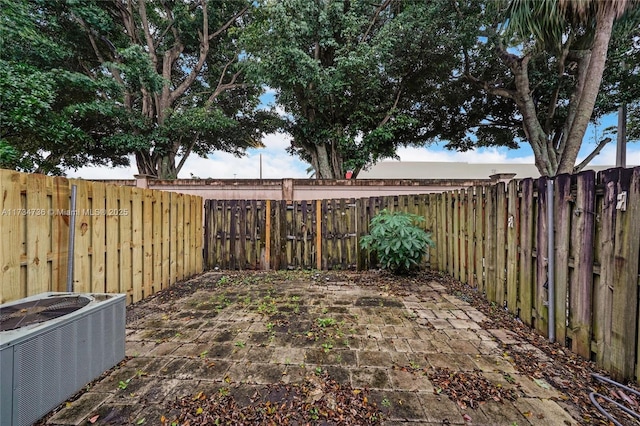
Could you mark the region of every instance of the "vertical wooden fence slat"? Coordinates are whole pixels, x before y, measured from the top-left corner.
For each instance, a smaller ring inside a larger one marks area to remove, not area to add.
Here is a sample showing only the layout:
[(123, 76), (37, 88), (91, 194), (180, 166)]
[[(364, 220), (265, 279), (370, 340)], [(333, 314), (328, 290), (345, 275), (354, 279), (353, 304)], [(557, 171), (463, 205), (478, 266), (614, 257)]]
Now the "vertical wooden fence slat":
[(506, 284), (506, 267), (507, 221), (507, 210), (506, 187), (504, 182), (498, 182), (496, 186), (496, 242), (496, 255), (495, 259), (496, 265), (496, 284), (495, 301), (498, 306), (503, 307), (505, 302)]
[(171, 194), (168, 192), (161, 192), (162, 208), (162, 216), (161, 220), (162, 232), (162, 288), (166, 288), (172, 284), (171, 271), (171, 202)]
[(507, 242), (507, 262), (506, 281), (507, 307), (510, 312), (517, 314), (518, 291), (518, 267), (519, 255), (518, 250), (519, 228), (519, 216), (518, 181), (512, 179), (507, 186), (507, 214), (506, 218)]
[(613, 300), (613, 293), (615, 277), (615, 264), (614, 245), (616, 236), (615, 232), (618, 212), (616, 208), (621, 169), (613, 169), (600, 173), (599, 178), (604, 190), (600, 215), (599, 251), (600, 275), (598, 282), (594, 286), (593, 336), (595, 341), (596, 362), (607, 370), (611, 370), (611, 350), (612, 322), (614, 313)]
[[(191, 266), (187, 278), (196, 274), (202, 272), (202, 199), (203, 198), (191, 195), (191, 246), (190, 250)], [(252, 246), (255, 241), (255, 237), (252, 241)], [(255, 231), (253, 235), (255, 236)]]
[(452, 248), (452, 263), (453, 267), (452, 272), (452, 276), (456, 279), (460, 280), (460, 228), (459, 224), (460, 220), (459, 211), (459, 191), (455, 190), (450, 193), (451, 197), (450, 200), (451, 224), (450, 237)]
[(572, 350), (589, 360), (591, 352), (591, 309), (593, 285), (593, 255), (595, 212), (595, 172), (587, 171), (576, 175), (577, 186), (574, 215), (577, 215), (573, 228), (571, 245), (574, 262), (574, 269), (570, 280), (569, 317), (569, 326), (572, 332)]
[(485, 227), (485, 187), (481, 186), (477, 186), (474, 188), (475, 196), (475, 201), (474, 205), (475, 213), (475, 238), (476, 260), (476, 264), (475, 266), (477, 287), (480, 292), (485, 292), (486, 286), (485, 249), (484, 233)]
[(22, 251), (22, 226), (25, 221), (21, 211), (22, 207), (20, 196), (21, 192), (20, 173), (3, 170), (0, 174), (0, 206), (2, 230), (2, 237), (0, 241), (0, 282), (2, 286), (2, 293), (0, 297), (0, 302), (14, 300), (23, 297), (24, 293), (21, 284), (20, 272), (21, 266), (20, 256)]
[(623, 380), (634, 376), (636, 341), (638, 326), (638, 280), (640, 249), (640, 228), (639, 224), (640, 212), (640, 166), (633, 169), (626, 169), (622, 171), (619, 185), (619, 193), (626, 193), (626, 209), (619, 208), (615, 229), (616, 237), (614, 249), (615, 263), (613, 289), (613, 302), (616, 312), (612, 321), (611, 372), (614, 379)]
[(467, 209), (466, 213), (467, 227), (467, 282), (472, 287), (477, 287), (476, 270), (476, 238), (475, 195), (475, 191), (474, 187), (469, 187), (467, 190)]
[(119, 187), (119, 207), (118, 211), (108, 212), (119, 217), (119, 236), (120, 258), (119, 264), (120, 272), (120, 291), (127, 294), (127, 298), (128, 302), (137, 302), (133, 289), (132, 274), (132, 213), (131, 192), (129, 188), (123, 187)]
[(460, 274), (460, 281), (463, 283), (468, 283), (467, 271), (468, 258), (467, 245), (468, 239), (467, 211), (468, 193), (464, 188), (459, 191), (460, 198), (459, 199), (459, 233), (460, 231), (459, 240)]
[(485, 261), (486, 281), (485, 286), (487, 298), (490, 302), (496, 302), (497, 281), (496, 264), (497, 247), (496, 243), (497, 229), (497, 186), (490, 186), (485, 189), (486, 203), (485, 213), (486, 217), (485, 230), (485, 247), (484, 251), (485, 257)]
[(521, 183), (521, 189), (520, 210), (521, 214), (520, 241), (520, 260), (519, 283), (519, 314), (522, 321), (529, 326), (533, 326), (533, 314), (532, 310), (533, 306), (534, 285), (533, 268), (533, 252), (534, 230), (533, 226), (534, 214), (534, 201), (533, 197), (534, 187), (534, 181), (531, 179), (524, 179)]
[(105, 190), (106, 199), (104, 212), (106, 232), (106, 266), (105, 273), (106, 291), (110, 293), (120, 293), (125, 291), (121, 286), (121, 279), (119, 271), (120, 257), (120, 245), (119, 224), (120, 216), (111, 213), (119, 209), (119, 189), (114, 185), (106, 185)]
[[(143, 219), (142, 230), (142, 269), (143, 273), (142, 278), (143, 297), (148, 297), (153, 294), (153, 230), (154, 208), (152, 191), (148, 190), (143, 190), (143, 204), (142, 215)], [(190, 248), (189, 253), (192, 252)]]
[(106, 260), (106, 185), (102, 183), (94, 182), (92, 186), (92, 196), (91, 207), (92, 211), (91, 224), (92, 239), (91, 240), (91, 248), (92, 276), (91, 291), (101, 293), (107, 291), (107, 286), (105, 278)]
[(72, 180), (69, 184), (77, 186), (76, 211), (69, 213), (75, 216), (75, 226), (74, 265), (73, 291), (78, 292), (90, 292), (91, 278), (91, 259), (89, 255), (91, 244), (90, 216), (88, 212), (90, 208), (89, 197), (91, 182), (79, 180)]
[(548, 178), (543, 177), (537, 180), (537, 215), (536, 230), (537, 234), (536, 243), (536, 284), (534, 288), (535, 296), (535, 328), (544, 336), (548, 336), (548, 308), (546, 305), (548, 298), (547, 286), (548, 286), (547, 270), (548, 260), (548, 232), (547, 209), (547, 203), (551, 200), (547, 200), (547, 184)]
[(144, 210), (143, 201), (144, 203), (144, 194), (142, 189), (138, 188), (131, 188), (131, 210), (132, 242), (131, 246), (132, 250), (132, 278), (133, 300), (135, 302), (141, 300), (150, 294), (144, 294), (143, 277), (143, 270), (144, 266), (143, 257), (143, 236)]
[(162, 219), (163, 209), (161, 193), (153, 190), (152, 194), (153, 212), (152, 223), (152, 242), (153, 246), (152, 251), (152, 273), (153, 293), (160, 291), (163, 287), (162, 266), (163, 268), (162, 247), (162, 232), (163, 228), (162, 223)]
[(454, 248), (455, 239), (453, 232), (453, 205), (454, 201), (452, 193), (448, 192), (444, 194), (445, 202), (445, 213), (443, 217), (445, 221), (446, 230), (447, 246), (447, 271), (450, 276), (455, 276)]
[[(51, 178), (38, 174), (28, 177), (26, 185), (26, 208), (29, 214), (20, 219), (29, 224), (26, 228), (27, 233), (26, 256), (27, 268), (26, 295), (36, 294), (49, 291), (50, 281), (47, 257), (50, 241), (50, 219), (47, 196), (47, 183)], [(6, 229), (3, 216), (3, 230)], [(4, 195), (0, 191), (0, 197)]]
[(437, 228), (436, 226), (438, 245), (438, 271), (446, 271), (448, 267), (448, 239), (446, 231), (447, 222), (446, 213), (446, 195), (442, 193), (436, 194)]
[(264, 232), (261, 233), (261, 238), (263, 238), (263, 240), (265, 255), (264, 266), (265, 264), (267, 270), (271, 269), (271, 243), (272, 239), (271, 234), (271, 200), (266, 200), (263, 205), (263, 216), (265, 221)]
[(185, 233), (186, 229), (185, 216), (185, 195), (181, 193), (176, 195), (177, 215), (176, 225), (177, 227), (176, 240), (175, 240), (177, 248), (176, 253), (176, 280), (180, 281), (184, 279), (185, 253)]
[(566, 343), (567, 301), (568, 303), (569, 261), (572, 217), (571, 212), (571, 175), (556, 175), (555, 182), (554, 198), (555, 250), (555, 331), (556, 341), (564, 346)]

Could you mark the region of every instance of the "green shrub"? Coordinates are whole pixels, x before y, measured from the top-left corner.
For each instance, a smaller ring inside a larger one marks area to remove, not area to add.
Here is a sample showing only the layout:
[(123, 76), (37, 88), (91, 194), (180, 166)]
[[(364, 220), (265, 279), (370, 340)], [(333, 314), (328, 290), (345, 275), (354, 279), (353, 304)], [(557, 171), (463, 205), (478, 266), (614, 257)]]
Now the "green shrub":
[(401, 212), (390, 212), (384, 209), (373, 218), (370, 223), (370, 234), (362, 237), (360, 243), (362, 248), (376, 253), (382, 268), (400, 274), (409, 272), (418, 267), (429, 246), (435, 246), (430, 234), (417, 225), (425, 219), (418, 215)]

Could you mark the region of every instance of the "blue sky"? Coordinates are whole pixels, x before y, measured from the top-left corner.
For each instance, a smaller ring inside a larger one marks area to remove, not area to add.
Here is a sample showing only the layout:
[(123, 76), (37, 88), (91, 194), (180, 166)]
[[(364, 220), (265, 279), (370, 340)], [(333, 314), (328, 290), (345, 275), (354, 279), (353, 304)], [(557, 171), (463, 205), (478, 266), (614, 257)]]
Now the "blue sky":
[[(290, 136), (283, 134), (269, 134), (263, 140), (265, 148), (248, 150), (247, 155), (241, 159), (225, 153), (215, 153), (206, 158), (202, 158), (195, 155), (190, 156), (179, 174), (180, 179), (192, 177), (226, 179), (253, 179), (260, 178), (260, 165), (262, 161), (262, 178), (268, 179), (289, 178), (303, 178), (308, 177), (306, 170), (309, 165), (288, 154), (286, 150), (290, 143)], [(420, 148), (401, 148), (397, 151), (401, 161), (421, 161), (487, 163), (534, 163), (533, 152), (528, 144), (522, 143), (519, 149), (511, 150), (504, 148), (484, 148), (460, 153), (443, 148), (444, 142)], [(131, 179), (137, 172), (134, 161), (129, 167), (110, 168), (106, 167), (86, 167), (66, 173), (68, 177), (79, 177), (87, 179)], [(616, 114), (604, 118), (598, 126), (589, 126), (579, 156), (578, 162), (588, 155), (602, 138), (604, 129), (615, 125), (617, 121)], [(615, 136), (614, 141), (608, 144), (603, 150), (591, 163), (595, 165), (615, 165)], [(634, 143), (627, 146), (627, 165), (640, 165), (640, 143)], [(274, 100), (274, 93), (267, 93), (262, 98), (263, 104), (272, 104)]]

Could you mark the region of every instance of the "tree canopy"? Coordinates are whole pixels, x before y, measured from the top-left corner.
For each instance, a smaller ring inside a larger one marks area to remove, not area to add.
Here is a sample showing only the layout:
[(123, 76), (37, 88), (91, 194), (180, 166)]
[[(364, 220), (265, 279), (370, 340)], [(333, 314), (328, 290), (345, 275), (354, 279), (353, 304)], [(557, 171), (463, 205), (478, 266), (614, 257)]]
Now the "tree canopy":
[[(638, 139), (638, 104), (640, 97), (640, 5), (630, 0), (593, 1), (551, 0), (382, 0), (376, 4), (365, 0), (136, 0), (0, 1), (4, 13), (0, 22), (0, 166), (54, 174), (86, 164), (125, 165), (134, 154), (139, 172), (161, 178), (175, 178), (190, 154), (206, 155), (219, 150), (241, 155), (250, 147), (260, 146), (262, 135), (281, 127), (294, 137), (289, 152), (310, 163), (319, 178), (342, 178), (347, 170), (357, 173), (383, 158), (394, 157), (400, 146), (419, 146), (442, 139), (450, 149), (464, 150), (485, 146), (517, 147), (522, 142), (532, 145), (537, 167), (544, 176), (570, 172), (586, 163), (575, 165), (587, 125), (616, 110), (621, 103), (630, 104), (629, 140)], [(264, 87), (274, 88), (284, 119), (258, 106)], [(611, 139), (605, 138), (594, 148), (594, 155)]]
[[(485, 92), (488, 99), (499, 98), (507, 99), (516, 109), (515, 119), (520, 129), (520, 135), (533, 149), (536, 165), (542, 175), (570, 173), (586, 164), (575, 165), (588, 123), (595, 122), (605, 114), (616, 111), (620, 102), (638, 99), (637, 46), (639, 16), (637, 7), (626, 1), (598, 2), (544, 0), (546, 1), (508, 1), (488, 3), (489, 8), (479, 4), (467, 3), (458, 7), (458, 24), (461, 31), (469, 30), (469, 22), (475, 22), (475, 42), (463, 47), (465, 57), (464, 76)], [(607, 137), (594, 150), (595, 155), (611, 139)], [(634, 62), (629, 69), (620, 64), (625, 60)], [(607, 55), (611, 44), (611, 55)]]
[[(463, 139), (467, 122), (474, 118), (460, 114), (465, 103), (469, 101), (464, 85), (439, 87), (450, 78), (460, 57), (450, 47), (460, 45), (463, 34), (456, 34), (448, 23), (454, 20), (453, 11), (446, 2), (398, 1), (386, 0), (378, 4), (365, 1), (282, 0), (261, 2), (257, 10), (256, 24), (244, 38), (254, 74), (277, 91), (277, 102), (285, 111), (288, 130), (293, 137), (291, 152), (311, 164), (319, 178), (341, 178), (348, 169), (355, 174), (384, 157), (394, 157), (398, 146), (422, 145), (436, 136)], [(448, 97), (449, 103), (442, 103), (442, 97)]]
[(63, 173), (66, 168), (76, 168), (84, 164), (122, 165), (127, 163), (125, 153), (113, 147), (97, 143), (84, 131), (81, 124), (75, 119), (76, 111), (96, 102), (95, 93), (102, 89), (101, 82), (91, 80), (71, 65), (75, 50), (73, 43), (60, 37), (64, 29), (47, 8), (47, 2), (35, 2), (0, 0), (3, 16), (0, 22), (0, 124), (0, 167), (54, 174)]
[[(276, 128), (278, 122), (274, 114), (263, 109), (257, 109), (261, 88), (245, 79), (237, 42), (238, 35), (251, 19), (246, 15), (251, 2), (243, 0), (168, 2), (160, 0), (113, 1), (83, 0), (71, 2), (28, 2), (21, 0), (14, 9), (24, 9), (24, 26), (42, 26), (56, 41), (53, 46), (66, 47), (69, 52), (57, 69), (49, 56), (38, 62), (35, 74), (20, 63), (5, 73), (12, 97), (31, 102), (24, 93), (35, 94), (38, 108), (50, 110), (62, 115), (61, 121), (72, 129), (67, 137), (47, 146), (18, 126), (26, 121), (20, 114), (26, 108), (18, 103), (10, 118), (16, 123), (16, 138), (9, 143), (15, 150), (24, 151), (33, 143), (52, 157), (57, 146), (64, 150), (65, 159), (58, 160), (57, 166), (74, 167), (89, 162), (123, 164), (129, 161), (125, 154), (134, 154), (139, 172), (161, 178), (175, 178), (189, 155), (193, 153), (204, 155), (219, 150), (241, 155), (247, 147), (260, 146), (263, 133)], [(70, 83), (81, 85), (92, 95), (79, 103), (75, 101), (68, 107), (48, 104), (67, 96)], [(32, 133), (42, 136), (51, 133), (51, 124), (39, 119)], [(47, 96), (27, 88), (27, 83), (46, 91)], [(86, 156), (93, 148), (105, 151), (93, 157)], [(66, 161), (70, 154), (83, 156), (74, 162)], [(63, 91), (55, 92), (56, 86), (48, 88), (59, 81)], [(31, 75), (31, 80), (24, 80), (23, 75)]]

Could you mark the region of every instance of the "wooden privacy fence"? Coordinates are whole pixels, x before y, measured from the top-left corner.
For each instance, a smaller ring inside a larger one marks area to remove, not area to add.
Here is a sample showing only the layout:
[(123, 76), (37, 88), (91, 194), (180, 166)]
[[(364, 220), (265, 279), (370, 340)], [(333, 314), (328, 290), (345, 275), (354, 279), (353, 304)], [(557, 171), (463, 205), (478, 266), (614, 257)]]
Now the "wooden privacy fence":
[[(55, 177), (0, 170), (0, 282), (1, 286), (0, 303), (47, 291), (66, 291), (71, 217), (75, 216), (75, 246), (73, 260), (73, 285), (76, 292), (97, 292), (126, 293), (128, 302), (136, 302), (172, 284), (202, 271), (202, 218), (203, 204), (201, 197)], [(72, 185), (77, 185), (77, 208), (71, 211), (70, 196)]]
[[(432, 232), (437, 247), (430, 250), (428, 258), (430, 267), (447, 273), (483, 292), (488, 300), (518, 316), (522, 321), (547, 336), (549, 320), (547, 264), (549, 259), (548, 246), (547, 192), (548, 178), (528, 179), (426, 195), (293, 202), (259, 201), (207, 200), (205, 207), (205, 260), (208, 268), (239, 269), (294, 268), (341, 269), (374, 267), (374, 259), (357, 245), (359, 238), (368, 233), (369, 220), (381, 209), (400, 210), (418, 214), (427, 218), (424, 227)], [(640, 279), (640, 167), (630, 169), (612, 169), (598, 173), (588, 171), (575, 175), (564, 175), (554, 178), (553, 217), (555, 248), (555, 302), (553, 306), (556, 340), (611, 372), (615, 378), (640, 378), (637, 344), (639, 337), (638, 287)]]
[[(206, 268), (235, 269), (360, 269), (368, 269), (376, 259), (358, 247), (359, 237), (368, 233), (370, 219), (382, 209), (410, 211), (428, 218), (435, 217), (427, 212), (427, 195), (406, 195), (351, 199), (300, 201), (248, 200), (205, 200), (205, 222), (204, 253)], [(433, 224), (428, 220), (422, 225), (427, 228)]]
[[(632, 169), (612, 169), (598, 173), (588, 171), (575, 175), (562, 175), (555, 178), (553, 201), (547, 198), (548, 178), (530, 179), (445, 193), (439, 196), (436, 241), (439, 245), (438, 269), (483, 291), (489, 301), (507, 309), (544, 335), (548, 336), (549, 312), (555, 315), (555, 339), (582, 356), (593, 361), (619, 379), (634, 377), (640, 379), (639, 359), (637, 345), (639, 331), (638, 290), (640, 279), (640, 166)], [(548, 304), (549, 225), (553, 225), (555, 266), (553, 273), (555, 284), (555, 302), (551, 310)], [(554, 207), (553, 224), (547, 219), (547, 206), (551, 201)]]

